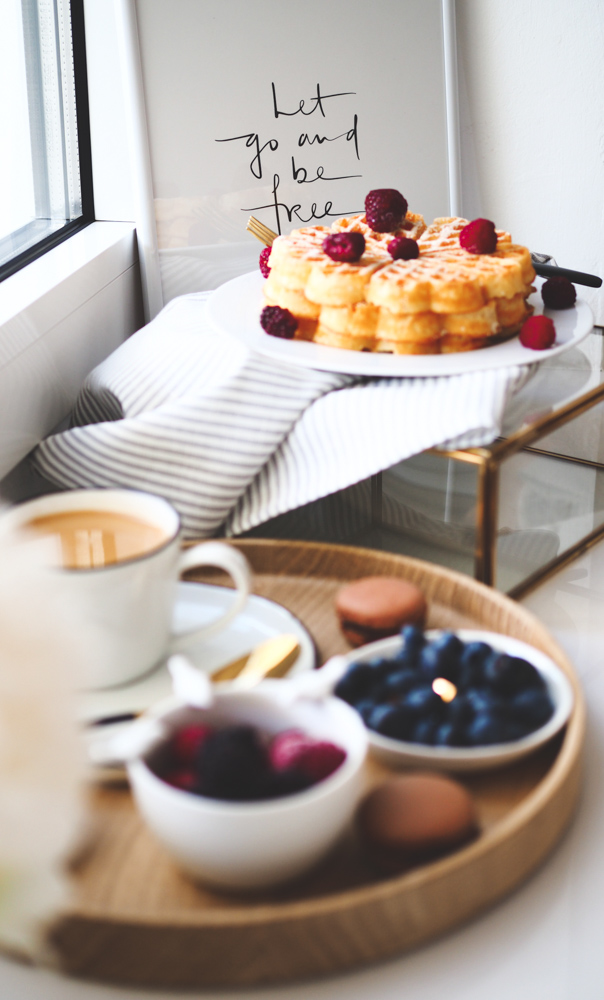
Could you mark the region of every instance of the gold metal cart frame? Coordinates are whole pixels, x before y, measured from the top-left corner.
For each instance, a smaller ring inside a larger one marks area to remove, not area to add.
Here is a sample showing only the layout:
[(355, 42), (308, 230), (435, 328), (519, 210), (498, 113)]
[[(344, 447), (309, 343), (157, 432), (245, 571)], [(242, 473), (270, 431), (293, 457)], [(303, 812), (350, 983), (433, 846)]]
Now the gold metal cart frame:
[[(527, 427), (520, 430), (503, 439), (498, 439), (488, 446), (459, 450), (430, 450), (434, 454), (474, 465), (478, 472), (477, 495), (477, 513), (474, 573), (476, 580), (494, 587), (496, 575), (496, 552), (500, 469), (503, 462), (522, 450), (563, 461), (594, 467), (604, 471), (604, 464), (532, 447), (537, 441), (585, 413), (604, 400), (604, 383)], [(534, 589), (538, 584), (598, 542), (604, 535), (603, 523), (508, 591), (510, 597), (517, 599)], [(593, 331), (603, 334), (604, 329), (596, 327)]]

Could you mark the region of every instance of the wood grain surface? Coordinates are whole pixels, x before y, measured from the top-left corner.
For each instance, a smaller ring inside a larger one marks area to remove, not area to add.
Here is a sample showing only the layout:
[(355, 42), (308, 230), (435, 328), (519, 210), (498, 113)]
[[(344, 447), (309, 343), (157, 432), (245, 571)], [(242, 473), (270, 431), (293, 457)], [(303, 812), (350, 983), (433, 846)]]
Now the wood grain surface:
[[(222, 894), (196, 884), (179, 872), (139, 819), (126, 786), (91, 789), (90, 808), (95, 833), (90, 850), (74, 870), (75, 898), (72, 907), (53, 928), (50, 936), (63, 970), (74, 975), (116, 983), (154, 987), (240, 986), (294, 980), (329, 974), (400, 953), (447, 931), (479, 913), (516, 887), (550, 853), (572, 816), (578, 795), (585, 715), (583, 698), (571, 665), (550, 635), (532, 615), (501, 594), (455, 572), (406, 557), (340, 546), (255, 540), (234, 543), (253, 564), (256, 593), (278, 601), (301, 619), (315, 638), (320, 660), (349, 648), (338, 629), (334, 608), (334, 594), (342, 582), (375, 573), (407, 578), (422, 587), (429, 604), (428, 627), (480, 627), (514, 636), (543, 650), (567, 673), (575, 690), (575, 710), (564, 733), (540, 752), (504, 770), (462, 777), (476, 799), (481, 825), (481, 836), (466, 847), (435, 862), (387, 876), (375, 872), (352, 831), (317, 869), (293, 885), (248, 896)], [(365, 769), (368, 787), (390, 772), (371, 760)], [(224, 582), (217, 574), (191, 575), (187, 578)]]

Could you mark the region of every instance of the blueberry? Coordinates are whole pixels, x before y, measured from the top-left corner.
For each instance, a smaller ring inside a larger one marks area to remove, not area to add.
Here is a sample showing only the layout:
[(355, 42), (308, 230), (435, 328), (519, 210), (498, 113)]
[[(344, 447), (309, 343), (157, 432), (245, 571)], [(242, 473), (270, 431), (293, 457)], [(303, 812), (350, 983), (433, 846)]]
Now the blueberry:
[(465, 644), (460, 656), (460, 660), (462, 664), (483, 665), (493, 652), (492, 648), (488, 643), (481, 641), (474, 641)]
[(373, 681), (383, 680), (392, 670), (392, 661), (384, 658), (375, 658), (367, 662), (367, 665), (371, 668), (372, 672)]
[(354, 703), (354, 707), (361, 716), (363, 720), (367, 723), (369, 717), (374, 708), (376, 708), (376, 704), (374, 700), (369, 698), (366, 698)]
[(449, 721), (445, 721), (438, 726), (434, 738), (434, 744), (438, 746), (461, 746), (466, 744), (466, 738), (464, 729), (461, 725), (457, 725)]
[(520, 722), (530, 726), (529, 732), (539, 728), (547, 722), (553, 714), (554, 708), (549, 694), (545, 691), (530, 689), (517, 694), (512, 700), (513, 717)]
[(430, 644), (440, 653), (443, 672), (439, 675), (454, 681), (458, 668), (460, 657), (465, 647), (463, 642), (453, 632), (445, 631)]
[(465, 730), (465, 737), (468, 744), (476, 746), (494, 744), (507, 741), (507, 732), (505, 723), (489, 712), (484, 711), (477, 714), (474, 719), (467, 726)]
[(386, 677), (383, 683), (384, 690), (387, 696), (395, 696), (403, 694), (410, 690), (417, 682), (417, 675), (415, 671), (409, 668), (400, 669)]
[(415, 726), (412, 732), (411, 741), (423, 744), (432, 745), (435, 741), (435, 735), (439, 726), (438, 719), (432, 716), (428, 716), (421, 719)]
[(510, 656), (506, 654), (501, 654), (487, 661), (484, 671), (487, 682), (497, 691), (502, 694), (511, 696), (529, 688), (543, 690), (544, 684), (540, 675), (534, 666), (522, 658)]
[(423, 678), (429, 682), (440, 676), (443, 676), (444, 665), (442, 651), (430, 644), (422, 648), (419, 658), (419, 664)]
[(442, 713), (443, 707), (442, 699), (429, 686), (421, 686), (413, 689), (406, 694), (401, 704), (417, 718), (423, 716)]
[(382, 735), (401, 740), (407, 739), (412, 732), (415, 720), (412, 714), (402, 705), (390, 705), (377, 707), (369, 718), (369, 727)]
[(227, 800), (244, 800), (256, 797), (257, 787), (264, 779), (268, 767), (267, 754), (258, 734), (251, 726), (239, 725), (216, 730), (202, 743), (198, 756), (199, 793), (209, 797)]
[(460, 655), (456, 684), (462, 690), (482, 683), (484, 679), (484, 666), (492, 653), (492, 648), (485, 642), (473, 642), (466, 644)]
[(469, 697), (465, 694), (459, 694), (446, 706), (446, 720), (456, 726), (465, 725), (473, 719), (476, 713), (475, 705)]
[(337, 684), (334, 690), (336, 695), (350, 704), (364, 697), (368, 694), (375, 679), (372, 668), (366, 663), (354, 663), (348, 669), (344, 675)]
[(405, 625), (401, 631), (401, 636), (403, 640), (403, 646), (397, 657), (404, 663), (411, 666), (416, 665), (420, 653), (426, 642), (422, 629), (414, 625)]
[(379, 732), (383, 719), (388, 717), (394, 707), (389, 704), (383, 704), (381, 705), (374, 705), (372, 709), (367, 711), (365, 720), (368, 728)]
[(508, 708), (505, 702), (494, 692), (485, 688), (471, 689), (465, 693), (465, 698), (474, 711), (475, 716), (485, 712), (502, 720), (508, 713)]

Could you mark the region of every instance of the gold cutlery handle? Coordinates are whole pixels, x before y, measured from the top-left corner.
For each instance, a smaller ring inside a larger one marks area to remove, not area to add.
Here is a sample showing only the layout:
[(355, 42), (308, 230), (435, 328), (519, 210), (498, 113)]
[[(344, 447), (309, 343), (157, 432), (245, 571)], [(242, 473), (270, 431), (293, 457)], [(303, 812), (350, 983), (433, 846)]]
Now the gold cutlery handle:
[(270, 247), (272, 245), (278, 234), (273, 231), (258, 220), (254, 216), (250, 216), (246, 228), (249, 231), (261, 242)]
[(240, 657), (232, 661), (212, 674), (211, 679), (213, 683), (236, 680), (243, 687), (252, 686), (266, 677), (282, 677), (287, 673), (297, 658), (300, 651), (300, 645), (297, 637), (292, 634), (282, 634), (262, 642), (251, 654)]

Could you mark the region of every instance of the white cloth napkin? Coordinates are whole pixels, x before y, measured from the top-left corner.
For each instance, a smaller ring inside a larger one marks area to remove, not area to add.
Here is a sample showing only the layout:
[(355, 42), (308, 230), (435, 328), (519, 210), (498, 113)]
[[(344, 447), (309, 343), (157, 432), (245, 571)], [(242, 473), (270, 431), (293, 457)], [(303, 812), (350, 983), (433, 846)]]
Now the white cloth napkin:
[(269, 519), (358, 482), (432, 446), (471, 447), (487, 444), (499, 434), (506, 401), (530, 376), (529, 366), (430, 378), (362, 378), (283, 365), (251, 351), (234, 338), (216, 333), (205, 321), (205, 292), (173, 299), (148, 326), (137, 332), (89, 375), (75, 406), (71, 428), (40, 443), (33, 460), (44, 477), (62, 488), (91, 487), (127, 487), (159, 494), (170, 500), (180, 513), (187, 536), (238, 535)]

